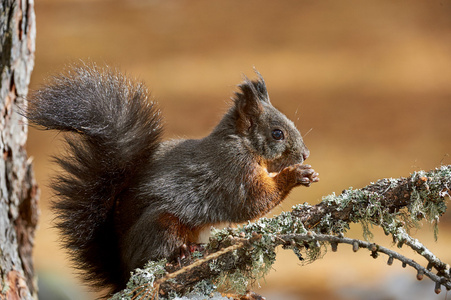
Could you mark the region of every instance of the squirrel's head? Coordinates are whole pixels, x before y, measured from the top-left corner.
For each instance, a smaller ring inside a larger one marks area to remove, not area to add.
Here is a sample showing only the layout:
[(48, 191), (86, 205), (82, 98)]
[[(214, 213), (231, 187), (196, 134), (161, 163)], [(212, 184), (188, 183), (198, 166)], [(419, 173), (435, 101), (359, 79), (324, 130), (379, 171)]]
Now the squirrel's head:
[(271, 104), (263, 77), (256, 71), (258, 79), (254, 81), (247, 79), (239, 86), (240, 91), (236, 93), (234, 100), (235, 104), (237, 134), (246, 139), (246, 143), (250, 148), (250, 150), (260, 157), (263, 164), (265, 164), (269, 172), (279, 172), (284, 168), (291, 165), (302, 163), (309, 155), (309, 151), (305, 145), (301, 135), (292, 121), (274, 107)]

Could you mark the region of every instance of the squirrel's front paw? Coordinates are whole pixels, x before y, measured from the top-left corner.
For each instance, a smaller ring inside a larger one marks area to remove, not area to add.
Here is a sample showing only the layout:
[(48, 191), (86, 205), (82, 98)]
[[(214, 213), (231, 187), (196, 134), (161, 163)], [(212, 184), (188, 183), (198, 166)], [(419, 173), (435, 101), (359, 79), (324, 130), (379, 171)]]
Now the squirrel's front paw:
[(310, 165), (306, 165), (299, 164), (292, 166), (291, 165), (292, 170), (295, 174), (296, 185), (297, 184), (307, 186), (307, 187), (311, 185), (311, 183), (320, 181), (319, 180), (319, 174), (314, 171)]

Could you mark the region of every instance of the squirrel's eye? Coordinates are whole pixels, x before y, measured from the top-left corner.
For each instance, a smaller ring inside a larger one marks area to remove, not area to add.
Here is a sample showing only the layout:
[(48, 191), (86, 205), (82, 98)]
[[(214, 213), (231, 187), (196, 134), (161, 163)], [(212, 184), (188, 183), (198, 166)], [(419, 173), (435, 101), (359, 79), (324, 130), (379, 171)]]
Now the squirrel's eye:
[(276, 129), (272, 131), (272, 137), (276, 140), (282, 140), (284, 139), (284, 135), (283, 131), (279, 129)]

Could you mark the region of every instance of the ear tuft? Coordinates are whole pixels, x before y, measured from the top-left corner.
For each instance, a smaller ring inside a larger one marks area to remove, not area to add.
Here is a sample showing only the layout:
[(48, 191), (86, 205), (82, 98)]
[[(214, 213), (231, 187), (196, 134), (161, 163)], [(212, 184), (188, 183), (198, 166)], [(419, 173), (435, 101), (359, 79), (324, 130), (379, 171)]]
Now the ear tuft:
[(264, 110), (264, 105), (270, 104), (269, 96), (267, 92), (266, 85), (263, 78), (259, 72), (256, 69), (255, 71), (258, 76), (258, 79), (253, 81), (249, 80), (245, 75), (244, 80), (239, 86), (240, 91), (235, 93), (235, 99), (234, 97), (235, 104), (238, 114), (238, 128), (241, 128), (243, 130), (247, 130), (251, 127), (254, 122), (254, 119), (258, 117)]
[(244, 80), (242, 84), (239, 85), (240, 92), (235, 95), (239, 96), (243, 96), (246, 98), (253, 98), (256, 100), (270, 104), (269, 96), (267, 90), (265, 82), (261, 74), (255, 69), (254, 70), (258, 77), (258, 79), (253, 81), (249, 80), (245, 75)]

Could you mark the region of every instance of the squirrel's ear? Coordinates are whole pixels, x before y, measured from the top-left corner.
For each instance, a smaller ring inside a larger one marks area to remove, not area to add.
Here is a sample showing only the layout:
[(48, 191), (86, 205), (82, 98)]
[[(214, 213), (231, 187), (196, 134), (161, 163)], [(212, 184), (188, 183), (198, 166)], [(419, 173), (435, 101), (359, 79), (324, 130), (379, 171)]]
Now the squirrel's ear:
[(257, 75), (258, 76), (258, 80), (254, 81), (251, 82), (254, 87), (256, 92), (257, 92), (259, 100), (268, 104), (271, 104), (270, 101), (265, 82), (261, 74), (254, 68), (254, 71)]
[(237, 123), (237, 127), (239, 131), (243, 132), (248, 130), (259, 116), (263, 112), (265, 104), (270, 104), (269, 97), (267, 92), (265, 83), (261, 75), (257, 72), (259, 76), (259, 80), (255, 81), (250, 81), (246, 76), (243, 83), (239, 85), (240, 92), (236, 93), (234, 98), (236, 110), (238, 114)]

